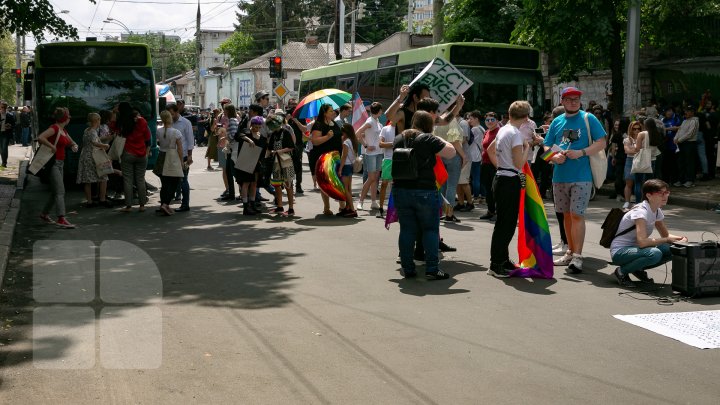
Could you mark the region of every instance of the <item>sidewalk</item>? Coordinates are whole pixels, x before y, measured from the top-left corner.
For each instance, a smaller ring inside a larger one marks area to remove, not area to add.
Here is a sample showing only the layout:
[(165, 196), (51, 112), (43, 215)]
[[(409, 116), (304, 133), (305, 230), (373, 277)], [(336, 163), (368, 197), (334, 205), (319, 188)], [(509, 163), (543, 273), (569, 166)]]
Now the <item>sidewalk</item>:
[[(2, 286), (2, 282), (8, 261), (10, 248), (12, 247), (13, 237), (20, 208), (20, 203), (24, 176), (20, 176), (21, 167), (23, 172), (26, 165), (26, 154), (29, 158), (30, 151), (30, 147), (23, 147), (19, 145), (10, 145), (9, 152), (8, 167), (0, 171), (0, 218), (2, 221), (0, 224), (0, 287)], [(17, 180), (20, 177), (22, 181)]]
[[(695, 187), (688, 188), (671, 186), (671, 194), (668, 201), (668, 205), (674, 205), (705, 210), (713, 210), (720, 202), (720, 178), (716, 178), (709, 181), (695, 181)], [(597, 193), (602, 196), (609, 196), (614, 194), (614, 188), (612, 183), (608, 184), (606, 183)]]

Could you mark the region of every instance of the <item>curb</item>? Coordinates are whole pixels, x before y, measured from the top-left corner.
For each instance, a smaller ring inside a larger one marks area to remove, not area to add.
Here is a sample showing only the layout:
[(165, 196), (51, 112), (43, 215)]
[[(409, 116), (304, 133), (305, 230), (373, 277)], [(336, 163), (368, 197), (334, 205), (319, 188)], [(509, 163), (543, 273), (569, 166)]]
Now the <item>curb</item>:
[(0, 226), (0, 290), (4, 280), (4, 274), (8, 264), (10, 250), (12, 246), (15, 229), (20, 210), (22, 194), (24, 187), (24, 183), (26, 176), (26, 168), (29, 161), (21, 159), (19, 167), (18, 178), (15, 192), (5, 219)]
[[(696, 198), (681, 196), (673, 196), (672, 194), (668, 200), (668, 205), (673, 205), (704, 210), (712, 210), (720, 201), (711, 200), (706, 198)], [(613, 194), (614, 190), (608, 187), (604, 187), (597, 190), (597, 194), (608, 196)]]

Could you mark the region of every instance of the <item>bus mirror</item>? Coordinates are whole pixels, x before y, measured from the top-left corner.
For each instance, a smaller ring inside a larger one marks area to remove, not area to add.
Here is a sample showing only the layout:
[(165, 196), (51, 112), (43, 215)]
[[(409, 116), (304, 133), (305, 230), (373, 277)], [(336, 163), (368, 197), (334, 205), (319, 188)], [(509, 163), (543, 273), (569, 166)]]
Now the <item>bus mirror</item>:
[(32, 81), (28, 80), (25, 80), (23, 84), (23, 89), (24, 99), (30, 101), (28, 100), (32, 100)]
[(167, 98), (163, 96), (162, 96), (158, 98), (158, 117), (160, 112), (165, 110), (167, 106)]

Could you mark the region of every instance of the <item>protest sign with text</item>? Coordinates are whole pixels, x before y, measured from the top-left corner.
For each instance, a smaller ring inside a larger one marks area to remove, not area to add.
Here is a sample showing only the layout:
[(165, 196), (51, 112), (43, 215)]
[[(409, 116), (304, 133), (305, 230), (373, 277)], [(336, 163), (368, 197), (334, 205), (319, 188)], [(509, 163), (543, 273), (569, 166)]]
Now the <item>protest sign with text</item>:
[(411, 83), (411, 86), (417, 84), (424, 84), (428, 86), (430, 90), (430, 97), (440, 102), (439, 111), (444, 112), (457, 98), (457, 96), (462, 94), (474, 84), (470, 80), (452, 64), (442, 58), (438, 57), (429, 63), (418, 75)]

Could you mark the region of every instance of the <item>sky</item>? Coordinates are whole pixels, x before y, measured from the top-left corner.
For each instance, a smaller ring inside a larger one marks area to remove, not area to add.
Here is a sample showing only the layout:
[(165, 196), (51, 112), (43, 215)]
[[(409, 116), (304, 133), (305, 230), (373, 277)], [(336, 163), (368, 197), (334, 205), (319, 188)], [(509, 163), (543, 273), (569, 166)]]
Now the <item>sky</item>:
[[(169, 35), (179, 35), (182, 41), (192, 39), (195, 33), (197, 6), (198, 0), (96, 0), (96, 5), (87, 0), (49, 0), (55, 12), (69, 24), (77, 28), (81, 41), (88, 37), (96, 37), (102, 41), (106, 35), (117, 36), (126, 31), (120, 24), (102, 22), (109, 17), (119, 21), (133, 32), (162, 31)], [(238, 0), (200, 0), (201, 16), (201, 29), (234, 30), (233, 23), (237, 22), (235, 14)], [(33, 50), (35, 41), (29, 36), (26, 40), (26, 49)], [(46, 34), (46, 42), (55, 38)], [(61, 13), (66, 9), (68, 13)]]

